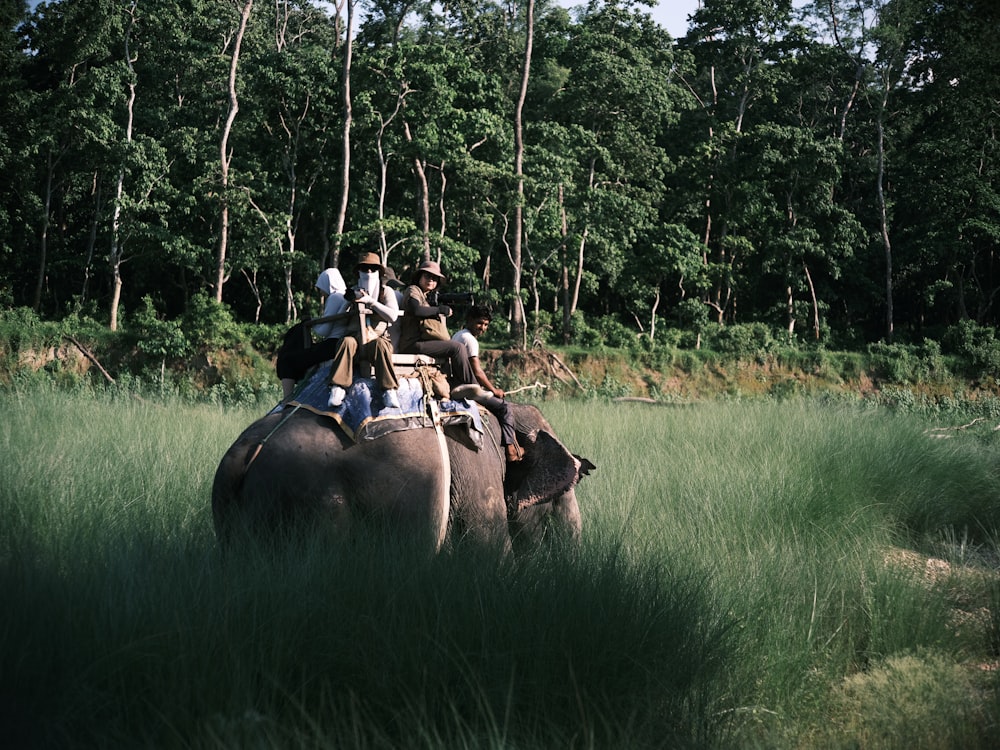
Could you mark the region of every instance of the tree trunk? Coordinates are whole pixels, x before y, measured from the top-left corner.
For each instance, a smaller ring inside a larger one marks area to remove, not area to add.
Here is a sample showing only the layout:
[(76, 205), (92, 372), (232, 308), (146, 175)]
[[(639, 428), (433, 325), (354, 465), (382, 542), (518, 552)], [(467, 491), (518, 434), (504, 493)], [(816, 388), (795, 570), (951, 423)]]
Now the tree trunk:
[(558, 191), (558, 199), (560, 211), (560, 254), (561, 258), (560, 293), (562, 308), (562, 340), (564, 345), (570, 343), (571, 337), (571, 322), (569, 286), (568, 222), (564, 199), (564, 186), (560, 184)]
[(324, 256), (322, 266), (336, 266), (339, 262), (343, 233), (345, 228), (350, 186), (350, 159), (351, 143), (350, 134), (353, 118), (351, 88), (351, 73), (353, 49), (353, 29), (355, 6), (355, 0), (346, 0), (347, 14), (347, 27), (345, 32), (342, 94), (344, 109), (344, 118), (342, 136), (342, 152), (341, 195), (336, 220), (332, 258)]
[(818, 302), (813, 281), (808, 267), (804, 262), (803, 266), (810, 292), (813, 314), (813, 320), (814, 336), (817, 341), (820, 339), (820, 321), (818, 307)]
[(892, 343), (894, 334), (893, 290), (892, 265), (892, 250), (889, 233), (887, 210), (884, 188), (885, 154), (884, 139), (884, 120), (889, 92), (888, 76), (887, 75), (883, 96), (882, 105), (878, 114), (877, 125), (877, 182), (876, 186), (878, 203), (880, 215), (880, 233), (884, 250), (885, 266), (886, 339), (888, 343)]
[[(417, 183), (417, 202), (418, 224), (421, 231), (424, 260), (431, 260), (429, 212), (429, 190), (424, 161), (418, 156), (413, 157), (413, 168)], [(409, 122), (404, 121), (404, 134), (408, 143), (413, 143)]]
[(526, 43), (524, 55), (520, 89), (514, 115), (514, 130), (515, 146), (514, 157), (515, 179), (517, 184), (514, 215), (512, 264), (513, 268), (512, 288), (513, 300), (511, 319), (511, 331), (516, 342), (520, 343), (521, 348), (526, 348), (526, 329), (523, 305), (521, 298), (522, 254), (524, 179), (523, 168), (524, 150), (522, 117), (529, 79), (533, 40), (534, 0), (527, 0)]
[(228, 89), (230, 106), (220, 142), (221, 187), (220, 192), (221, 209), (220, 214), (220, 233), (216, 263), (215, 298), (217, 302), (222, 303), (223, 289), (226, 278), (226, 262), (228, 249), (229, 207), (228, 191), (229, 187), (229, 171), (231, 159), (228, 143), (234, 121), (239, 110), (239, 105), (236, 89), (236, 79), (241, 46), (253, 5), (253, 0), (247, 0), (241, 13), (240, 24), (234, 42), (228, 81)]
[(42, 219), (42, 224), (39, 241), (39, 263), (32, 308), (36, 313), (40, 313), (42, 291), (44, 286), (44, 281), (47, 271), (47, 245), (49, 230), (51, 223), (51, 210), (53, 186), (53, 172), (55, 167), (50, 149), (47, 156), (47, 165), (44, 209)]
[(651, 307), (649, 337), (651, 342), (655, 342), (655, 333), (657, 312), (661, 297), (659, 285), (657, 287), (655, 297)]
[(89, 297), (89, 285), (92, 273), (94, 253), (96, 246), (101, 203), (103, 190), (99, 172), (95, 170), (93, 181), (92, 193), (94, 197), (93, 214), (90, 225), (90, 230), (88, 234), (86, 259), (84, 267), (80, 298), (79, 302), (76, 306), (77, 312), (81, 312)]
[(443, 240), (446, 234), (446, 217), (445, 196), (447, 185), (447, 178), (445, 170), (446, 161), (442, 161), (437, 168), (440, 175), (441, 187), (439, 195), (438, 207), (440, 223), (439, 230), (439, 238)]
[[(402, 107), (409, 89), (406, 83), (402, 83), (397, 97), (395, 108), (389, 117), (383, 119), (379, 112), (380, 122), (376, 140), (376, 147), (379, 164), (379, 185), (377, 213), (379, 224), (379, 237), (380, 253), (383, 263), (388, 263), (388, 243), (385, 231), (385, 207), (387, 188), (387, 181), (388, 159), (385, 154), (384, 145), (384, 134), (388, 127), (398, 114)], [(409, 141), (409, 125), (404, 121), (404, 130)]]
[(796, 320), (794, 316), (794, 307), (793, 288), (790, 283), (786, 288), (786, 325), (789, 343), (791, 343), (794, 335), (794, 331)]
[[(121, 268), (123, 257), (123, 250), (120, 239), (120, 228), (125, 176), (125, 169), (123, 164), (117, 176), (111, 226), (111, 245), (109, 256), (112, 279), (112, 293), (109, 329), (115, 332), (118, 328), (118, 311), (123, 283)], [(134, 63), (138, 58), (132, 56), (130, 48), (130, 36), (135, 23), (136, 2), (134, 0), (128, 11), (130, 17), (129, 26), (125, 33), (125, 59), (128, 71), (128, 94), (126, 112), (125, 141), (127, 154), (133, 139), (134, 108), (136, 96), (136, 77)]]

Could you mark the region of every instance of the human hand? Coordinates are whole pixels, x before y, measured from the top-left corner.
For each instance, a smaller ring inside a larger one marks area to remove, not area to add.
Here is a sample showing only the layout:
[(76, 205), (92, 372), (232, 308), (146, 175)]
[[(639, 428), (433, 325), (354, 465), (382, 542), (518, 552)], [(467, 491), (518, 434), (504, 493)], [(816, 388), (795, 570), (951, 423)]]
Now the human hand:
[(491, 391), (495, 397), (500, 399), (504, 399), (505, 395), (505, 391), (499, 388), (495, 388)]
[(438, 313), (443, 316), (447, 317), (451, 316), (453, 311), (451, 307), (447, 305), (438, 305)]

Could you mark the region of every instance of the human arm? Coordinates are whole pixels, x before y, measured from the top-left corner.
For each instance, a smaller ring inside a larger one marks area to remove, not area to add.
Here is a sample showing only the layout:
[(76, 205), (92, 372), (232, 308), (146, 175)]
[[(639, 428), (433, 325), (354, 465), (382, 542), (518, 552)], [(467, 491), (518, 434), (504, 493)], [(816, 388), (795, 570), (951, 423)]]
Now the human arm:
[(430, 305), (424, 293), (416, 285), (412, 285), (406, 289), (404, 296), (404, 314), (419, 318), (428, 318), (437, 317), (442, 315), (448, 318), (452, 313), (452, 309), (446, 305)]
[(479, 346), (477, 338), (469, 329), (462, 329), (454, 334), (453, 339), (464, 347), (468, 355), (471, 370), (478, 384), (498, 398), (504, 398), (505, 392), (494, 386), (482, 367), (479, 356)]
[(388, 287), (382, 288), (381, 300), (376, 300), (369, 295), (365, 295), (365, 303), (379, 315), (384, 320), (390, 325), (399, 317), (400, 313), (397, 299), (394, 292)]
[(469, 358), (470, 366), (475, 377), (480, 386), (489, 391), (496, 397), (502, 399), (505, 397), (505, 391), (494, 386), (481, 366), (479, 356)]
[(342, 331), (343, 327), (342, 321), (346, 319), (349, 304), (343, 295), (336, 293), (328, 295), (324, 308), (323, 316), (311, 320), (309, 324), (317, 334), (323, 338), (328, 338), (335, 332)]

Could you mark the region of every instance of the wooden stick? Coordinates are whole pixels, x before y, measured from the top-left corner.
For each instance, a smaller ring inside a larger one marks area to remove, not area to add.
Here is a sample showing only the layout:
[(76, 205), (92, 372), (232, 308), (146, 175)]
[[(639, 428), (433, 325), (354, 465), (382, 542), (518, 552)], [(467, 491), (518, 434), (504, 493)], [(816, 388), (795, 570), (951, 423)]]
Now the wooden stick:
[(515, 389), (505, 391), (505, 394), (508, 395), (532, 389), (539, 388), (544, 389), (548, 387), (548, 386), (537, 381), (535, 383), (528, 385), (523, 386)]

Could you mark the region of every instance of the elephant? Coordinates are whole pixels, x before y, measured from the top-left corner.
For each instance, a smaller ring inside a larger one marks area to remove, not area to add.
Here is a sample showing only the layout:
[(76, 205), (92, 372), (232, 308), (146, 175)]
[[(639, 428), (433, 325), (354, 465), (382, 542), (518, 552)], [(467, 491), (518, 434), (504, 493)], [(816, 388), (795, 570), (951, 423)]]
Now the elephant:
[[(519, 553), (536, 547), (552, 534), (580, 540), (582, 521), (574, 487), (595, 465), (568, 451), (535, 405), (513, 404), (517, 436), (525, 455), (519, 463), (508, 463), (499, 444), (499, 424), (493, 415), (473, 404), (423, 397), (431, 391), (416, 378), (400, 378), (401, 409), (377, 408), (379, 395), (374, 379), (357, 377), (342, 407), (331, 409), (323, 400), (324, 372), (317, 372), (294, 398), (248, 426), (222, 457), (212, 487), (213, 520), (217, 539), (225, 547), (240, 529), (266, 536), (304, 520), (307, 527), (323, 526), (343, 535), (359, 524), (375, 524), (400, 533), (411, 543), (435, 553), (444, 547), (468, 541)], [(350, 414), (352, 404), (362, 404), (358, 413), (373, 414), (360, 420)]]

